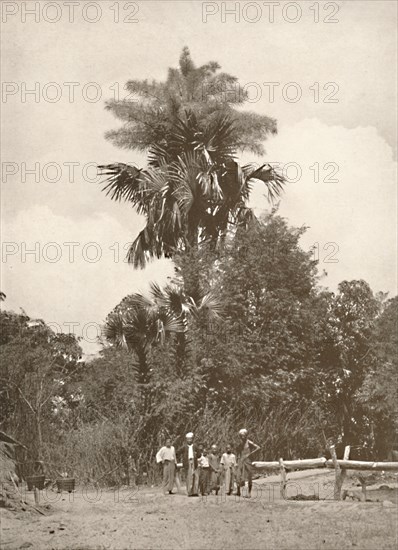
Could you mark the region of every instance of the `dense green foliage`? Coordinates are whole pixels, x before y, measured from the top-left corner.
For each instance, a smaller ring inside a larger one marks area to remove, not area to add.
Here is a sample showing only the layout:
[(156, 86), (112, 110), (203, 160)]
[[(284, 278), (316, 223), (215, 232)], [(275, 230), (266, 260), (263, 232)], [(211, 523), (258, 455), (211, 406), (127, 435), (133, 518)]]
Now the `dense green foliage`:
[(60, 407), (74, 409), (76, 397), (73, 386), (79, 379), (82, 365), (79, 361), (81, 350), (74, 336), (66, 334), (56, 334), (42, 321), (31, 321), (27, 315), (23, 314), (18, 315), (12, 312), (2, 311), (0, 315), (1, 334), (0, 359), (1, 366), (0, 377), (2, 387), (1, 396), (1, 419), (8, 429), (19, 434), (30, 448), (33, 456), (41, 459), (43, 451), (43, 426), (49, 427)]
[[(325, 448), (325, 438), (341, 436), (353, 446), (354, 456), (384, 458), (393, 444), (397, 416), (395, 395), (397, 298), (384, 302), (376, 298), (365, 281), (343, 281), (335, 294), (317, 287), (316, 262), (298, 246), (302, 230), (291, 229), (278, 215), (270, 215), (227, 241), (221, 252), (206, 247), (176, 256), (176, 276), (167, 289), (153, 288), (152, 294), (137, 301), (137, 295), (128, 296), (115, 310), (120, 312), (128, 304), (148, 308), (144, 317), (126, 316), (130, 323), (145, 322), (143, 327), (127, 324), (127, 345), (109, 334), (110, 345), (105, 346), (99, 357), (87, 364), (76, 363), (76, 344), (71, 337), (49, 334), (42, 340), (44, 325), (18, 330), (30, 322), (25, 316), (2, 312), (3, 338), (1, 347), (3, 390), (1, 426), (30, 445), (35, 423), (25, 424), (32, 412), (17, 387), (34, 403), (38, 390), (32, 370), (42, 375), (47, 392), (51, 392), (41, 419), (44, 458), (59, 470), (72, 471), (81, 479), (113, 483), (125, 479), (125, 465), (129, 454), (134, 457), (140, 471), (151, 471), (154, 465), (154, 453), (168, 434), (178, 446), (187, 430), (193, 430), (204, 442), (235, 443), (237, 430), (245, 425), (262, 449), (257, 458), (269, 459), (316, 456)], [(146, 378), (141, 378), (139, 345), (144, 335)], [(217, 296), (217, 301), (206, 304), (203, 296)], [(154, 325), (147, 333), (148, 315)], [(173, 318), (175, 325), (162, 322)]]

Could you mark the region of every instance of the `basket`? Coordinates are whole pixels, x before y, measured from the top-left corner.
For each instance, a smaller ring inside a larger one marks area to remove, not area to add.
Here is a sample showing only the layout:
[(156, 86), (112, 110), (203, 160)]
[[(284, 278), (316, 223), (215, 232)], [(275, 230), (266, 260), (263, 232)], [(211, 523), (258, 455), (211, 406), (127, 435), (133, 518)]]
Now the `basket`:
[(66, 491), (70, 493), (75, 490), (75, 478), (61, 478), (56, 480), (57, 486), (57, 488), (59, 492)]
[(28, 487), (28, 491), (30, 491), (36, 488), (40, 490), (44, 490), (45, 476), (43, 475), (38, 475), (34, 476), (30, 476), (26, 478), (27, 483)]

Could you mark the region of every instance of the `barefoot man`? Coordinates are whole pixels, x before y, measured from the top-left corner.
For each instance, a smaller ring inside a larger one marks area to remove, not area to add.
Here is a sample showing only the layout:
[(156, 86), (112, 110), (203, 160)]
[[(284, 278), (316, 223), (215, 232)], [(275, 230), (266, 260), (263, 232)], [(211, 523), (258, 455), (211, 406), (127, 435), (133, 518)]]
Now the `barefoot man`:
[(239, 431), (240, 443), (237, 449), (237, 459), (238, 461), (236, 474), (237, 488), (237, 496), (240, 496), (241, 488), (245, 483), (245, 481), (248, 481), (248, 498), (251, 498), (252, 482), (252, 473), (251, 464), (252, 462), (251, 457), (260, 447), (252, 441), (248, 439), (248, 433), (246, 429), (242, 429)]
[(163, 463), (163, 490), (168, 492), (171, 496), (173, 489), (175, 480), (176, 468), (176, 455), (174, 446), (172, 446), (171, 438), (167, 438), (165, 442), (165, 446), (161, 448), (158, 452), (156, 456), (156, 461)]
[(186, 479), (187, 495), (190, 496), (198, 496), (199, 484), (199, 473), (197, 467), (197, 459), (198, 459), (196, 446), (193, 442), (193, 438), (194, 436), (192, 432), (188, 432), (186, 435), (186, 441), (181, 451), (183, 467), (185, 472)]
[(227, 495), (230, 496), (233, 490), (235, 473), (236, 463), (236, 459), (235, 455), (232, 451), (231, 445), (227, 444), (226, 451), (222, 456), (220, 463), (222, 467), (224, 472), (225, 490)]

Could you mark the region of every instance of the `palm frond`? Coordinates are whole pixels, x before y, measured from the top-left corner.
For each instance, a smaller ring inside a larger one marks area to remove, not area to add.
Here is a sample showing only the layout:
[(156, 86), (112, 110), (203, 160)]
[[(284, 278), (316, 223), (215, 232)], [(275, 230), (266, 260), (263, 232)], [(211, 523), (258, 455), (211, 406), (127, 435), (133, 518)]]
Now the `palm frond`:
[(142, 177), (144, 172), (142, 170), (130, 165), (119, 163), (114, 164), (97, 166), (101, 176), (106, 176), (108, 183), (103, 189), (106, 193), (113, 200), (119, 201), (124, 200), (130, 202), (141, 209), (144, 208), (144, 197), (142, 187)]
[(236, 154), (235, 146), (236, 140), (236, 130), (233, 121), (226, 115), (220, 115), (210, 120), (206, 126), (201, 137), (203, 146), (208, 152), (213, 162), (221, 163), (234, 158)]
[(285, 183), (285, 178), (281, 175), (273, 168), (268, 164), (264, 164), (253, 171), (248, 173), (246, 177), (248, 181), (253, 180), (259, 180), (266, 184), (268, 196), (268, 200), (272, 203), (280, 197), (283, 191)]
[(212, 292), (208, 292), (201, 297), (198, 304), (196, 304), (196, 313), (200, 312), (204, 313), (211, 319), (222, 319), (223, 308), (221, 300)]
[(169, 174), (170, 178), (173, 183), (173, 196), (176, 200), (180, 211), (187, 213), (189, 212), (195, 203), (197, 208), (201, 193), (201, 189), (199, 184), (200, 178), (200, 172), (196, 157), (193, 153), (189, 153), (178, 157), (178, 160), (171, 165)]
[(155, 257), (161, 257), (162, 252), (156, 247), (155, 236), (151, 227), (147, 225), (138, 235), (131, 245), (127, 253), (127, 261), (135, 267), (133, 268), (139, 268), (144, 269), (149, 261)]
[(109, 342), (119, 347), (127, 347), (127, 344), (125, 334), (125, 320), (122, 314), (114, 313), (109, 315), (103, 328), (105, 338)]
[(180, 333), (185, 332), (185, 327), (183, 321), (174, 317), (172, 313), (166, 311), (162, 311), (159, 315), (157, 322), (157, 339), (163, 344), (168, 333)]

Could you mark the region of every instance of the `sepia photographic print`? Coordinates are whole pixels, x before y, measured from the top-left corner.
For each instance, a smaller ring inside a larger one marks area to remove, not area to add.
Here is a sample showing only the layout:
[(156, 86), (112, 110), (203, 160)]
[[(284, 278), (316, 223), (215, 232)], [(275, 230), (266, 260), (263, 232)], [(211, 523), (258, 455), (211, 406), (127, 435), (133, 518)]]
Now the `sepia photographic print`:
[(1, 124), (0, 549), (50, 550), (394, 550), (398, 545), (397, 73), (397, 0), (212, 0), (1, 0)]

